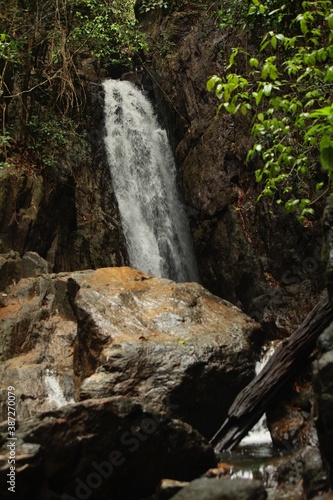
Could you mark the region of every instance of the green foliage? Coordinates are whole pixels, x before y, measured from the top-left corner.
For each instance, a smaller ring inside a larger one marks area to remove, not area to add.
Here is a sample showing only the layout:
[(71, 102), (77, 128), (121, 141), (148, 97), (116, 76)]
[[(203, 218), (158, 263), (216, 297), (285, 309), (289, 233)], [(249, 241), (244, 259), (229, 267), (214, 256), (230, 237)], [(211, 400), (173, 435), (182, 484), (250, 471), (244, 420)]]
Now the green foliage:
[[(191, 11), (198, 7), (206, 4), (207, 5), (214, 3), (210, 0), (150, 0), (141, 0), (140, 5), (140, 12), (145, 13), (151, 11), (157, 10), (157, 9), (173, 11), (174, 10), (185, 10), (183, 11), (191, 10)], [(241, 0), (234, 0), (237, 1), (243, 1)]]
[(3, 32), (0, 36), (0, 60), (16, 63), (19, 61), (19, 53), (20, 47), (17, 41), (8, 35)]
[(13, 140), (9, 133), (8, 133), (6, 129), (3, 129), (2, 133), (0, 135), (0, 151), (2, 152), (0, 155), (0, 170), (1, 170), (9, 166), (9, 164), (7, 160), (8, 158), (8, 148), (10, 148), (12, 140)]
[(107, 59), (111, 64), (122, 64), (130, 62), (141, 51), (148, 48), (144, 35), (138, 29), (137, 22), (134, 15), (134, 0), (128, 0), (124, 2), (115, 2), (91, 0), (76, 0), (75, 5), (75, 12), (76, 26), (70, 36), (69, 40), (78, 46), (87, 45), (93, 55), (99, 58)]
[(229, 29), (234, 28), (240, 24), (245, 22), (246, 18), (247, 10), (247, 2), (244, 2), (244, 0), (228, 0), (230, 1), (218, 2), (218, 15), (217, 22), (221, 30)]
[(141, 12), (147, 12), (158, 9), (167, 9), (170, 5), (170, 1), (168, 0), (142, 0), (141, 6), (140, 9)]
[(80, 122), (84, 108), (85, 93), (80, 64), (82, 55), (92, 54), (103, 60), (104, 65), (130, 65), (139, 52), (147, 47), (144, 37), (140, 34), (134, 15), (134, 0), (76, 0), (34, 1), (0, 0), (0, 22), (1, 26), (0, 43), (0, 160), (2, 166), (8, 164), (22, 166), (27, 169), (34, 166), (40, 169), (47, 167), (54, 167), (61, 162), (61, 156), (65, 153), (67, 158), (74, 154), (79, 155), (82, 148), (82, 142), (75, 125), (75, 121)]
[(54, 167), (61, 163), (64, 157), (68, 160), (74, 160), (80, 158), (84, 150), (84, 142), (82, 137), (78, 132), (78, 127), (71, 119), (46, 113), (41, 113), (38, 115), (33, 115), (30, 119), (27, 125), (27, 132), (30, 139), (28, 142), (29, 153), (33, 159), (37, 168)]
[[(318, 174), (319, 142), (322, 163), (331, 178), (332, 174), (332, 155), (333, 121), (331, 98), (333, 79), (333, 9), (331, 1), (303, 1), (300, 12), (294, 11), (289, 26), (288, 35), (271, 29), (263, 36), (258, 54), (250, 54), (241, 48), (234, 48), (231, 54), (228, 67), (229, 71), (235, 68), (239, 59), (246, 59), (248, 71), (243, 75), (236, 72), (230, 72), (223, 78), (214, 74), (207, 82), (207, 89), (214, 92), (221, 101), (218, 110), (224, 109), (233, 114), (240, 112), (245, 115), (249, 112), (253, 115), (252, 132), (255, 142), (247, 157), (248, 162), (260, 156), (263, 165), (255, 170), (256, 181), (261, 184), (262, 191), (259, 197), (266, 196), (272, 197), (278, 204), (283, 204), (288, 212), (297, 211), (301, 219), (314, 213), (310, 194), (312, 185), (316, 183), (317, 189), (322, 189), (323, 183), (317, 182)], [(273, 26), (290, 19), (290, 5), (275, 0), (262, 3), (258, 0), (253, 0), (248, 16), (260, 16)], [(273, 3), (274, 9), (270, 10)]]

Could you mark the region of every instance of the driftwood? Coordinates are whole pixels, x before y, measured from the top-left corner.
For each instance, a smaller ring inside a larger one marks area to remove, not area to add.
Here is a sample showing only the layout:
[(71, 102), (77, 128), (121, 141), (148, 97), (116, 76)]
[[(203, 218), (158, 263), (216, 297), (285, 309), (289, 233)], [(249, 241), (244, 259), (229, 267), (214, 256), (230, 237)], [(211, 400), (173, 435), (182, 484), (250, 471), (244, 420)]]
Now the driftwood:
[(282, 342), (263, 369), (238, 395), (231, 406), (226, 419), (211, 441), (216, 451), (229, 450), (235, 447), (262, 416), (272, 399), (290, 376), (294, 374), (300, 368), (315, 346), (317, 338), (333, 320), (333, 311), (327, 296), (324, 296), (310, 312), (297, 330), (286, 340)]

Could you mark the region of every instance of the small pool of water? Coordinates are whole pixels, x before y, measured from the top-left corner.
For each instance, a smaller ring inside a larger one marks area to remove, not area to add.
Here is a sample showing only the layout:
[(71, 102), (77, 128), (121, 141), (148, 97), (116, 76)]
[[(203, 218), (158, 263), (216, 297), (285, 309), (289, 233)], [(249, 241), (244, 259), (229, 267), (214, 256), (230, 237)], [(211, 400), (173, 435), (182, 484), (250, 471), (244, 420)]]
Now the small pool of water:
[(272, 443), (259, 443), (257, 444), (247, 444), (239, 446), (234, 450), (217, 454), (218, 461), (227, 464), (231, 467), (229, 474), (231, 478), (236, 478), (257, 479), (262, 481), (266, 489), (268, 496), (268, 500), (278, 500), (286, 498), (291, 500), (299, 498), (298, 493), (294, 497), (294, 492), (288, 491), (287, 496), (283, 496), (281, 491), (277, 496), (277, 488), (278, 484), (277, 475), (277, 468), (281, 461), (289, 455), (291, 451), (277, 450)]
[[(280, 450), (274, 447), (266, 423), (265, 414), (243, 439), (238, 447), (231, 451), (222, 452), (217, 454), (217, 460), (222, 465), (221, 469), (227, 471), (228, 477), (235, 478), (258, 479), (262, 481), (266, 489), (268, 496), (268, 500), (280, 500), (284, 499), (293, 500), (298, 500), (302, 497), (298, 485), (289, 487), (289, 485), (284, 493), (280, 487), (279, 471), (278, 469), (282, 462), (288, 461), (291, 454), (291, 450)], [(256, 365), (256, 375), (260, 372), (273, 354), (276, 348), (276, 342), (271, 342), (266, 345), (262, 352), (261, 358)]]
[[(240, 446), (234, 450), (220, 453), (217, 456), (219, 462), (225, 462), (232, 466), (232, 475), (237, 474), (238, 477), (245, 477), (251, 472), (253, 478), (257, 471), (261, 476), (263, 467), (264, 467), (272, 462), (277, 458), (283, 456), (283, 453), (275, 449), (273, 445), (269, 443), (263, 444), (252, 444)], [(242, 476), (242, 471), (245, 474)]]

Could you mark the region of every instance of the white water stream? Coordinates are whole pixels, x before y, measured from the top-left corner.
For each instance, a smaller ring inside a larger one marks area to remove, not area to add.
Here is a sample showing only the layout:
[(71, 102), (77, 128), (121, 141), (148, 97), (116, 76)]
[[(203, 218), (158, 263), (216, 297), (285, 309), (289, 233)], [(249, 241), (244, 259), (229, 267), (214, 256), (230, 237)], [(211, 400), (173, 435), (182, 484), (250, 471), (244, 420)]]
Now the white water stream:
[(49, 403), (53, 402), (56, 406), (58, 408), (69, 403), (74, 403), (74, 399), (66, 399), (63, 391), (59, 383), (56, 373), (52, 370), (47, 369), (44, 379), (44, 383), (46, 390)]
[[(267, 427), (266, 421), (266, 417), (264, 414), (259, 421), (255, 425), (251, 430), (242, 440), (239, 446), (260, 445), (271, 444), (272, 442), (270, 433)], [(255, 372), (257, 376), (264, 367), (270, 358), (274, 353), (276, 346), (272, 343), (264, 350), (261, 359), (256, 363)]]
[(112, 80), (108, 80), (103, 83), (105, 94), (105, 123), (106, 131), (105, 144), (115, 193), (118, 203), (131, 266), (152, 275), (169, 278), (179, 282), (188, 281), (199, 281), (198, 273), (187, 216), (179, 195), (176, 178), (176, 168), (171, 148), (169, 144), (166, 131), (161, 128), (155, 115), (153, 107), (149, 101), (139, 89), (129, 82)]

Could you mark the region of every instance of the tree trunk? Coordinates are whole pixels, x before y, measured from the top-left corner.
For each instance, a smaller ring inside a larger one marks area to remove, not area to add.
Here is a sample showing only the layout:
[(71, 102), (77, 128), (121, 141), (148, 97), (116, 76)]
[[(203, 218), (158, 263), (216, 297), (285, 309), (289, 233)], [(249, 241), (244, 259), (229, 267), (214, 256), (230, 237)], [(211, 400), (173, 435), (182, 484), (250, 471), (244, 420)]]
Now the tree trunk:
[(272, 399), (290, 376), (294, 374), (313, 350), (318, 337), (322, 332), (333, 320), (333, 311), (326, 294), (310, 312), (297, 330), (286, 340), (282, 342), (263, 369), (239, 394), (231, 406), (226, 419), (211, 441), (217, 451), (229, 450), (235, 447), (259, 419), (265, 411)]

